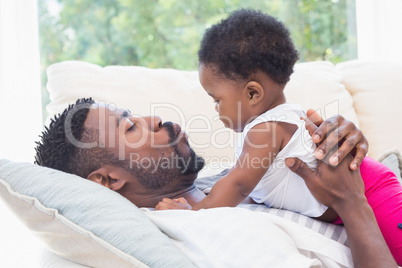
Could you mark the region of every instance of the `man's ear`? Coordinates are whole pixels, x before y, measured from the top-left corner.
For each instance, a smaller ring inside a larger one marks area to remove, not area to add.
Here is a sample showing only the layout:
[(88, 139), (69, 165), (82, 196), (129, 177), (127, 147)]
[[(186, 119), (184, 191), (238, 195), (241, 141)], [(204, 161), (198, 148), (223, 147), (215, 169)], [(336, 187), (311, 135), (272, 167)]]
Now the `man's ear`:
[[(123, 188), (126, 182), (123, 178), (121, 178), (115, 174), (114, 173), (112, 169), (102, 167), (90, 173), (87, 177), (87, 179), (102, 185), (116, 192)], [(114, 176), (111, 175), (113, 174)]]
[(263, 88), (260, 83), (259, 83), (255, 81), (249, 81), (245, 86), (247, 97), (249, 100), (251, 105), (257, 104), (258, 103), (262, 100), (264, 96), (264, 92)]

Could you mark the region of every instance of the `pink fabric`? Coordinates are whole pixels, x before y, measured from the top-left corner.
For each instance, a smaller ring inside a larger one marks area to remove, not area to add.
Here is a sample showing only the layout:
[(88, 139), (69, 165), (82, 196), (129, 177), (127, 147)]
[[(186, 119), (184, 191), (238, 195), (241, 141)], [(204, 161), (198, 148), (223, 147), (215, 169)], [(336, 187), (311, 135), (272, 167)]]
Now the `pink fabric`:
[[(402, 265), (402, 229), (398, 229), (398, 224), (402, 222), (402, 187), (396, 176), (389, 168), (369, 157), (366, 157), (363, 161), (360, 168), (361, 175), (365, 184), (365, 194), (369, 204), (372, 208), (381, 231), (398, 265)], [(333, 223), (338, 224), (342, 224), (342, 220), (338, 217)]]

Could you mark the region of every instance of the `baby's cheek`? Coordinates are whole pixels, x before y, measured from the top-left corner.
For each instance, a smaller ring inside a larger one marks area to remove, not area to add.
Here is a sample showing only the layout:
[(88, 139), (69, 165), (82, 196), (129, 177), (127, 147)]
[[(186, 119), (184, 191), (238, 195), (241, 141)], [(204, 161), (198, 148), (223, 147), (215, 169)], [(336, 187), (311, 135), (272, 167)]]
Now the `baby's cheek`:
[(228, 118), (219, 114), (219, 119), (226, 127), (226, 123), (229, 121), (227, 120)]
[(232, 129), (233, 129), (233, 123), (231, 119), (226, 116), (220, 116), (219, 118), (222, 123), (223, 123), (225, 127)]

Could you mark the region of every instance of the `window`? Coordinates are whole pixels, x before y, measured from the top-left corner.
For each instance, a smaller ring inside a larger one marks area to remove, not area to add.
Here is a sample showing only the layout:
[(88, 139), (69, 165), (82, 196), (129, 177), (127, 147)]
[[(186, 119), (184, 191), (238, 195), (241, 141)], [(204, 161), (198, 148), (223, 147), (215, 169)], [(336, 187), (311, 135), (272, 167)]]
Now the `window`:
[[(114, 0), (41, 0), (39, 4), (39, 16), (42, 74), (42, 85), (46, 85), (45, 68), (51, 64), (65, 60), (83, 60), (104, 66), (109, 65), (139, 65), (152, 68), (173, 68), (185, 70), (197, 70), (197, 53), (199, 44), (205, 29), (224, 18), (232, 11), (241, 8), (251, 8), (261, 10), (276, 17), (287, 25), (292, 35), (295, 44), (300, 54), (300, 61), (328, 60), (335, 63), (356, 58), (356, 37), (355, 0), (251, 0), (247, 1), (229, 0), (184, 1), (178, 0), (132, 1)], [(48, 103), (47, 91), (43, 88), (43, 105)]]

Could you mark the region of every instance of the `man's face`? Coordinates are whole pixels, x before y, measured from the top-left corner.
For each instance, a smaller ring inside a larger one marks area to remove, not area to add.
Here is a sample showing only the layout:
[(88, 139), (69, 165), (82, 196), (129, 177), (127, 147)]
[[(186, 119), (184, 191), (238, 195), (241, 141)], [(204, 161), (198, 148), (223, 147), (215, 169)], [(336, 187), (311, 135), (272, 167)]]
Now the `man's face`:
[(96, 104), (91, 108), (89, 113), (85, 122), (85, 128), (99, 130), (99, 142), (98, 146), (103, 146), (116, 155), (123, 162), (122, 166), (146, 188), (154, 190), (160, 189), (170, 184), (182, 176), (190, 174), (197, 174), (203, 167), (204, 163), (203, 159), (195, 155), (194, 151), (190, 148), (187, 140), (187, 136), (181, 129), (179, 125), (168, 122), (163, 123), (159, 117), (135, 117), (131, 115), (130, 111), (113, 107), (114, 106), (103, 104)]

